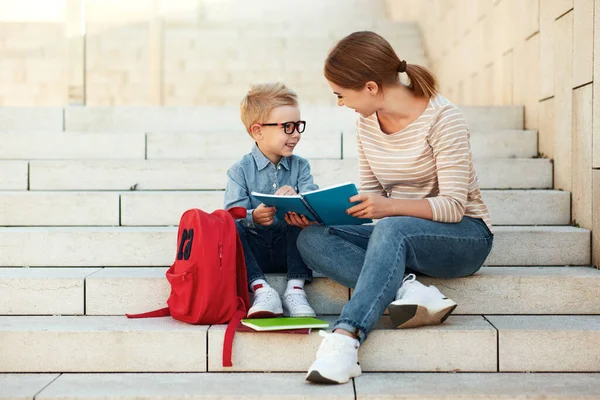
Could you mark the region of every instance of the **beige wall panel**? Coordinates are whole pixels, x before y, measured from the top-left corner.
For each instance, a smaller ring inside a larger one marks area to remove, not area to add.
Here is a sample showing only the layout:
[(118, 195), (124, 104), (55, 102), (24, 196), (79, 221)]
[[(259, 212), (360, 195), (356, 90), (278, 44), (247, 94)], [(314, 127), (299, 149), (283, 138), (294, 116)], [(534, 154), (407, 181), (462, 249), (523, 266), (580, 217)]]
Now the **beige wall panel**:
[(551, 98), (543, 101), (539, 102), (538, 121), (538, 151), (548, 158), (553, 159), (555, 154), (554, 151), (555, 111), (555, 98)]
[(574, 4), (573, 49), (573, 87), (577, 87), (588, 83), (593, 80), (594, 31), (594, 0), (574, 0)]
[(574, 7), (574, 0), (540, 0), (542, 4), (547, 2), (552, 9), (553, 14), (552, 14), (555, 19), (561, 16), (566, 13)]
[(481, 0), (477, 1), (478, 10), (478, 14), (479, 18), (484, 17), (482, 16), (490, 15), (494, 7), (494, 2), (495, 4), (496, 0)]
[(531, 89), (529, 82), (526, 81), (528, 67), (527, 63), (528, 59), (527, 48), (527, 42), (523, 40), (519, 40), (515, 45), (513, 52), (513, 61), (512, 65), (513, 73), (512, 88), (514, 104), (526, 104), (527, 94)]
[(573, 91), (573, 145), (572, 162), (573, 168), (572, 211), (572, 218), (581, 228), (592, 229), (592, 120), (592, 95), (593, 89), (591, 84), (579, 88)]
[(593, 264), (596, 268), (600, 268), (600, 170), (595, 169), (597, 170), (593, 170), (593, 200), (592, 207), (593, 219), (592, 242), (592, 260)]
[[(530, 38), (525, 42), (525, 54), (526, 60), (525, 65), (522, 71), (515, 71), (515, 74), (521, 74), (525, 76), (524, 82), (526, 94), (525, 101), (525, 123), (526, 129), (538, 129), (539, 97), (540, 64), (540, 52), (539, 48), (540, 42), (540, 35), (536, 34)], [(516, 102), (514, 104), (521, 104)]]
[(572, 79), (573, 33), (573, 11), (556, 20), (554, 27), (555, 47), (554, 45), (555, 60), (555, 114), (554, 147), (555, 151), (554, 158), (554, 187), (571, 192), (572, 186), (572, 88), (571, 83)]
[(61, 106), (65, 104), (66, 97), (67, 65), (67, 42), (65, 34), (64, 15), (61, 22), (0, 22), (0, 106)]
[(502, 76), (502, 88), (500, 100), (500, 104), (505, 105), (513, 105), (513, 97), (514, 73), (515, 75), (514, 66), (514, 52), (510, 51), (503, 56), (501, 64)]
[(152, 104), (149, 74), (149, 30), (154, 6), (151, 1), (134, 0), (125, 2), (116, 0), (86, 0), (85, 12), (86, 24), (86, 86), (87, 104), (100, 106), (145, 105)]
[(517, 0), (516, 3), (519, 7), (515, 11), (522, 19), (521, 32), (518, 40), (525, 40), (540, 30), (540, 0)]
[(387, 14), (392, 20), (399, 21), (407, 21), (418, 20), (420, 19), (423, 2), (418, 0), (386, 0), (385, 3)]
[[(600, 168), (600, 135), (598, 131), (600, 128), (600, 78), (596, 78), (593, 83), (594, 92), (593, 101), (593, 117), (594, 121), (593, 146), (593, 168)], [(594, 77), (600, 77), (600, 0), (595, 2), (594, 40)]]
[(481, 21), (483, 28), (483, 36), (484, 46), (482, 54), (483, 58), (483, 65), (487, 65), (493, 61), (496, 55), (495, 50), (493, 46), (494, 42), (494, 30), (492, 27), (494, 23), (493, 15), (486, 15)]
[(540, 72), (539, 98), (544, 99), (554, 96), (555, 44), (555, 28), (554, 30), (555, 19), (550, 0), (540, 0), (540, 64), (544, 66)]

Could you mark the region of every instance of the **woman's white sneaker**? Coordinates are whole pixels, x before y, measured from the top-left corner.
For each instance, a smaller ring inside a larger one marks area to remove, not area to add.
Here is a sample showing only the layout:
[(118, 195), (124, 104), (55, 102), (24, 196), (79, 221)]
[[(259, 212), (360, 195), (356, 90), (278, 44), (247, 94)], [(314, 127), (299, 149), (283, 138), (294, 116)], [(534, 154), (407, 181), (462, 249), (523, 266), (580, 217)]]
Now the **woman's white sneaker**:
[(359, 341), (348, 336), (336, 333), (329, 333), (321, 330), (318, 334), (324, 337), (317, 352), (317, 358), (312, 364), (307, 373), (306, 380), (309, 381), (319, 383), (338, 384), (347, 383), (350, 379), (361, 375), (362, 371), (358, 362), (358, 355)]
[(264, 286), (254, 291), (254, 299), (252, 307), (248, 310), (247, 318), (271, 318), (283, 315), (282, 303), (276, 290), (269, 286)]
[(316, 314), (313, 308), (309, 305), (306, 293), (303, 289), (298, 289), (295, 288), (286, 290), (283, 296), (283, 311), (285, 316), (296, 317), (315, 317)]
[(427, 325), (434, 325), (441, 324), (453, 312), (457, 305), (454, 301), (445, 297), (435, 286), (426, 286), (417, 281), (414, 274), (410, 274), (404, 280), (402, 285), (397, 292), (396, 299), (388, 307), (390, 318), (395, 326), (399, 328), (412, 328)]

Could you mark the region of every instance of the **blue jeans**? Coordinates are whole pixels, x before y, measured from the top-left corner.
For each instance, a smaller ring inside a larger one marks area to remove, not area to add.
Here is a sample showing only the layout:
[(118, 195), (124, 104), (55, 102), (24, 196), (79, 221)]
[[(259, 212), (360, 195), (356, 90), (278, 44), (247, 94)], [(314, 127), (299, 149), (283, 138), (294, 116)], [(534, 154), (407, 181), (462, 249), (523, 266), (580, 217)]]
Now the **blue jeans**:
[(309, 282), (312, 280), (312, 270), (307, 267), (301, 257), (296, 244), (301, 229), (284, 223), (266, 227), (261, 226), (251, 227), (245, 226), (241, 220), (236, 220), (236, 227), (242, 243), (246, 265), (248, 284), (257, 279), (265, 279), (264, 273), (287, 272), (287, 279), (303, 279)]
[(411, 217), (388, 217), (373, 225), (331, 226), (313, 225), (303, 229), (298, 239), (298, 248), (304, 260), (310, 268), (348, 287), (355, 288), (352, 298), (346, 303), (339, 318), (334, 324), (333, 329), (339, 328), (356, 333), (362, 344), (389, 304), (393, 301), (405, 275), (412, 272), (440, 278), (454, 278), (472, 275), (481, 267), (492, 248), (493, 235), (482, 220), (464, 216), (460, 223), (444, 223)]

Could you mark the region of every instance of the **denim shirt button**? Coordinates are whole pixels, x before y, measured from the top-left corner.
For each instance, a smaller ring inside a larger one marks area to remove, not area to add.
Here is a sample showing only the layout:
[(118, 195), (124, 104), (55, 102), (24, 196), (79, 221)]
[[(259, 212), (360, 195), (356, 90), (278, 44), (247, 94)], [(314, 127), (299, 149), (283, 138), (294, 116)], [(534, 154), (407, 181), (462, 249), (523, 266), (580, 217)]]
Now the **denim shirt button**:
[(277, 186), (277, 184), (275, 183), (273, 183), (273, 188), (276, 188)]

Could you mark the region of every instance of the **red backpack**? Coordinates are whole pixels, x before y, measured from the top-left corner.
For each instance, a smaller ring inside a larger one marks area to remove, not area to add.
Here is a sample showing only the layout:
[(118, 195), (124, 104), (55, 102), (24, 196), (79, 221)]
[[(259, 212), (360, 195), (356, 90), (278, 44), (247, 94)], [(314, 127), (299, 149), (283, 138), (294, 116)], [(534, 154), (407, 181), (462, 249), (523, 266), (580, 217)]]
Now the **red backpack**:
[(246, 216), (246, 208), (234, 207), (227, 210), (217, 210), (210, 214), (198, 209), (190, 209), (181, 216), (178, 233), (176, 260), (165, 274), (171, 286), (171, 292), (167, 302), (168, 307), (147, 313), (130, 315), (126, 314), (128, 318), (138, 318), (161, 317), (170, 315), (175, 319), (192, 324), (204, 325), (229, 323), (226, 330), (223, 348), (223, 366), (231, 366), (231, 355), (234, 334), (242, 318), (246, 317), (249, 301), (249, 297), (245, 263), (242, 245), (236, 230), (234, 218), (242, 218)]

